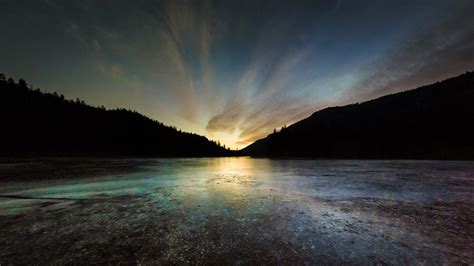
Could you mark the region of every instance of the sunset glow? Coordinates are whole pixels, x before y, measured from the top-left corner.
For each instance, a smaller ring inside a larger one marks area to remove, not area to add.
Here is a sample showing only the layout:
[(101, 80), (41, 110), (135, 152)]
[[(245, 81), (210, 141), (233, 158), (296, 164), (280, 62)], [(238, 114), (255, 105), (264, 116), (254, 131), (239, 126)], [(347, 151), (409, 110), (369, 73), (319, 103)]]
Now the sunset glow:
[(19, 1), (2, 1), (0, 69), (15, 78), (24, 78), (44, 91), (57, 91), (73, 99), (77, 97), (93, 105), (104, 105), (108, 108), (124, 107), (135, 110), (152, 118), (186, 131), (200, 134), (233, 148), (241, 148), (285, 125), (291, 124), (324, 107), (365, 100), (389, 93), (415, 87), (459, 74), (474, 67), (472, 50), (474, 27), (472, 16), (473, 1), (383, 1), (364, 4), (359, 1), (239, 1), (70, 1), (43, 0), (26, 3)]

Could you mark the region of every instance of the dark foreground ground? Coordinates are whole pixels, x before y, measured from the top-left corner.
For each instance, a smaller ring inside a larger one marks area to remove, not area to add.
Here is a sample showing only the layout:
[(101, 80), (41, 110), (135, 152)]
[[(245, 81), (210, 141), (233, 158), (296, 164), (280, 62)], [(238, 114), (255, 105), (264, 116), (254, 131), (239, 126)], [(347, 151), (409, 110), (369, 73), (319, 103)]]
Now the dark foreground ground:
[(4, 160), (0, 165), (0, 264), (169, 264), (220, 264), (224, 263), (241, 264), (253, 263), (266, 264), (342, 264), (474, 264), (474, 162), (400, 161), (330, 161), (276, 160), (241, 158), (219, 158), (215, 159), (72, 159)]

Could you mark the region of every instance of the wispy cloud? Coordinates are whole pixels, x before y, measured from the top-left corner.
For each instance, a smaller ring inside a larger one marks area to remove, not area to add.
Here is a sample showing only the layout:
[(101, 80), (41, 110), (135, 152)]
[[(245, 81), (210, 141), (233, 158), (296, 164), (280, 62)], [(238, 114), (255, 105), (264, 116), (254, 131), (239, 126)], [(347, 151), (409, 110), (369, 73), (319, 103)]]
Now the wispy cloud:
[(222, 112), (212, 117), (208, 122), (206, 129), (211, 132), (219, 131), (233, 133), (236, 129), (239, 131), (238, 138), (233, 145), (240, 146), (246, 145), (269, 134), (274, 128), (278, 128), (286, 124), (290, 124), (301, 119), (315, 111), (317, 102), (307, 95), (297, 96), (301, 92), (287, 93), (293, 89), (300, 89), (291, 86), (297, 86), (299, 75), (294, 73), (306, 60), (312, 49), (301, 49), (293, 50), (287, 47), (282, 55), (272, 58), (262, 51), (251, 61), (234, 90), (236, 92), (234, 96), (225, 106)]
[(474, 69), (474, 20), (472, 16), (472, 10), (474, 10), (474, 3), (470, 1), (443, 17), (436, 17), (437, 21), (428, 27), (423, 27), (407, 36), (399, 43), (393, 46), (390, 52), (371, 64), (365, 70), (367, 77), (351, 87), (347, 88), (345, 97), (346, 101), (369, 99), (402, 90), (409, 89), (428, 83), (437, 81)]
[[(47, 86), (59, 89), (69, 86), (71, 94), (97, 103), (105, 101), (108, 106), (124, 106), (140, 110), (158, 120), (181, 127), (186, 130), (224, 138), (228, 147), (241, 147), (272, 132), (276, 128), (293, 123), (324, 107), (365, 100), (388, 93), (414, 87), (474, 69), (474, 26), (472, 15), (474, 4), (470, 0), (447, 1), (388, 1), (363, 4), (358, 1), (216, 1), (212, 0), (194, 1), (185, 0), (135, 1), (126, 0), (104, 1), (85, 0), (77, 1), (45, 0), (41, 1), (5, 1), (1, 22), (5, 25), (3, 34), (12, 40), (1, 44), (6, 47), (1, 55), (0, 67), (16, 67), (17, 72), (29, 70), (18, 62), (39, 62), (49, 67), (30, 67), (31, 76), (41, 77)], [(51, 78), (43, 72), (54, 68), (58, 76), (67, 78)], [(37, 42), (24, 41), (35, 35)], [(71, 67), (64, 68), (65, 58)]]

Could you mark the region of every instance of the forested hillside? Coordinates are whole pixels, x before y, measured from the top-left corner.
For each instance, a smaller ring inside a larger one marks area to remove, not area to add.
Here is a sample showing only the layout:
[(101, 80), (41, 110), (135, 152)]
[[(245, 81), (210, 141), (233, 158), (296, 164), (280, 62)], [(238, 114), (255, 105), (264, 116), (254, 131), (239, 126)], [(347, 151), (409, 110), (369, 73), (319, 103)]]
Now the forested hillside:
[(326, 108), (313, 114), (309, 117), (250, 145), (243, 150), (244, 154), (255, 156), (288, 157), (343, 158), (454, 159), (474, 159), (474, 72), (467, 72), (465, 74), (426, 86), (386, 96), (370, 101), (339, 107)]
[(184, 132), (163, 124), (133, 111), (122, 109), (107, 110), (103, 107), (93, 107), (79, 100), (68, 100), (62, 95), (55, 93), (43, 93), (39, 89), (33, 90), (22, 78), (17, 82), (0, 73), (0, 119), (1, 123), (0, 140), (0, 156), (57, 155), (94, 156), (223, 156), (232, 154), (232, 152), (202, 136)]

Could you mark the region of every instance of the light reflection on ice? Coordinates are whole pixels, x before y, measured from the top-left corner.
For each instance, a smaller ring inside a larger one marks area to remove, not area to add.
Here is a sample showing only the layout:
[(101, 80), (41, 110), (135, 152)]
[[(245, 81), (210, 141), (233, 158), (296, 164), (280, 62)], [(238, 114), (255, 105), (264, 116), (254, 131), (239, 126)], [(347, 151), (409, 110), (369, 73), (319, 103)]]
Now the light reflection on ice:
[[(34, 225), (48, 230), (53, 228), (54, 221), (66, 214), (67, 223), (78, 231), (93, 224), (79, 224), (77, 217), (86, 217), (95, 224), (107, 224), (103, 238), (116, 234), (126, 234), (128, 239), (136, 239), (140, 244), (146, 237), (152, 246), (160, 244), (164, 238), (170, 250), (166, 258), (173, 258), (170, 262), (183, 262), (179, 251), (184, 243), (193, 243), (195, 250), (185, 252), (196, 259), (197, 254), (212, 254), (211, 245), (225, 245), (230, 257), (235, 251), (263, 254), (267, 256), (290, 256), (292, 260), (299, 259), (319, 261), (352, 262), (426, 263), (440, 261), (453, 262), (472, 262), (473, 257), (467, 251), (473, 244), (457, 238), (470, 233), (464, 228), (472, 226), (474, 196), (474, 162), (399, 161), (348, 161), (280, 160), (242, 158), (205, 158), (200, 159), (147, 159), (142, 168), (130, 172), (94, 177), (85, 177), (52, 181), (47, 179), (24, 182), (5, 182), (0, 188), (0, 215), (40, 215), (44, 221), (32, 220)], [(131, 227), (145, 228), (156, 223), (154, 230), (130, 236), (126, 233)], [(31, 226), (24, 220), (19, 220), (18, 226)], [(160, 235), (149, 240), (155, 233)], [(12, 234), (12, 239), (20, 237)]]

